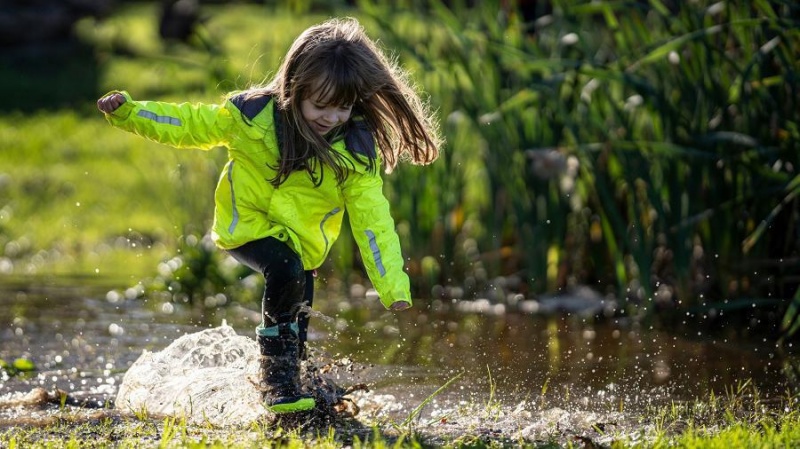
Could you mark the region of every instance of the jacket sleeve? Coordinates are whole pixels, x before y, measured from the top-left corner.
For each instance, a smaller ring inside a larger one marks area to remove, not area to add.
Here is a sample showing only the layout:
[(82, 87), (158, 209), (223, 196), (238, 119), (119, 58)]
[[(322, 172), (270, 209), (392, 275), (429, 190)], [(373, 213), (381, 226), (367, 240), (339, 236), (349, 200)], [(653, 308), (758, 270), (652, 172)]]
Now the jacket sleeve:
[(353, 235), (361, 254), (366, 271), (383, 304), (388, 309), (394, 302), (405, 301), (411, 304), (410, 285), (408, 276), (404, 270), (404, 265), (399, 238), (395, 230), (394, 220), (391, 216), (389, 203), (382, 191), (383, 182), (379, 173), (361, 172), (350, 172), (342, 189)]
[(110, 114), (105, 114), (107, 120), (114, 126), (141, 136), (153, 141), (181, 148), (196, 148), (207, 150), (217, 146), (226, 144), (228, 134), (227, 130), (232, 121), (230, 111), (220, 105), (183, 103), (179, 104), (149, 101), (134, 101), (126, 91), (118, 91), (126, 97), (126, 102)]

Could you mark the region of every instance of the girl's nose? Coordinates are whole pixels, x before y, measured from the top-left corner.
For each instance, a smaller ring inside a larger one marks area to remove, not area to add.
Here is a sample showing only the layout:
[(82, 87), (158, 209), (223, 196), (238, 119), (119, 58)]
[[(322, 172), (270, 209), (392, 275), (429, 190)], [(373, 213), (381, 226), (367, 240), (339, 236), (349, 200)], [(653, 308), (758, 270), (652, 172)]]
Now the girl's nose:
[(324, 117), (324, 118), (327, 122), (331, 124), (335, 124), (339, 122), (339, 116), (337, 112), (335, 111), (331, 111), (327, 113), (326, 113)]

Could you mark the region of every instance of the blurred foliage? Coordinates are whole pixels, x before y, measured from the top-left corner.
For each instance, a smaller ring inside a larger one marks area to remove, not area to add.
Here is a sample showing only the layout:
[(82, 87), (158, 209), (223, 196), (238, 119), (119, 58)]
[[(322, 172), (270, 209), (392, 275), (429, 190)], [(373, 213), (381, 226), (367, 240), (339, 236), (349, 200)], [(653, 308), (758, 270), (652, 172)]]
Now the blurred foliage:
[(202, 239), (193, 234), (179, 238), (176, 255), (158, 264), (155, 276), (144, 278), (141, 283), (142, 288), (137, 294), (152, 296), (161, 296), (165, 301), (198, 304), (202, 307), (213, 308), (235, 302), (241, 305), (252, 306), (260, 304), (263, 287), (263, 279), (261, 275), (240, 264), (217, 249), (207, 234)]
[[(696, 319), (708, 325), (791, 334), (798, 329), (796, 307), (785, 313), (797, 291), (800, 260), (800, 178), (796, 170), (800, 129), (797, 59), (800, 52), (800, 8), (788, 0), (735, 2), (663, 2), (659, 1), (587, 2), (497, 2), (361, 0), (355, 9), (341, 3), (326, 9), (315, 2), (293, 2), (294, 12), (263, 4), (208, 4), (196, 33), (186, 44), (158, 40), (155, 3), (125, 4), (107, 19), (85, 19), (75, 26), (75, 41), (92, 50), (84, 62), (92, 65), (93, 97), (48, 104), (45, 98), (63, 87), (41, 84), (33, 101), (43, 112), (25, 114), (9, 110), (0, 117), (0, 272), (89, 269), (122, 273), (135, 271), (114, 254), (135, 251), (138, 275), (180, 255), (180, 270), (152, 280), (154, 286), (206, 298), (222, 288), (246, 290), (246, 273), (214, 272), (211, 266), (226, 267), (225, 253), (205, 249), (202, 236), (211, 222), (211, 192), (226, 154), (171, 150), (110, 129), (94, 111), (94, 98), (113, 88), (126, 88), (137, 98), (183, 101), (218, 101), (225, 92), (266, 81), (299, 31), (333, 14), (358, 16), (371, 34), (403, 62), (438, 111), (448, 144), (440, 160), (428, 167), (402, 166), (385, 179), (417, 298), (484, 299), (502, 303), (588, 285), (620, 303), (617, 313), (681, 324)], [(365, 283), (352, 239), (345, 234), (335, 246), (322, 278), (343, 280), (343, 285)]]
[[(21, 375), (35, 371), (37, 370), (35, 363), (29, 359), (20, 357), (15, 359), (10, 363), (0, 358), (0, 374), (10, 377)], [(0, 376), (1, 379), (4, 376)]]
[(799, 6), (787, 1), (661, 3), (647, 2), (552, 2), (552, 11), (524, 22), (519, 10), (502, 8), (490, 1), (473, 8), (451, 8), (437, 2), (413, 2), (394, 10), (391, 2), (360, 2), (387, 47), (398, 49), (441, 112), (449, 142), (448, 152), (436, 167), (405, 171), (391, 183), (395, 207), (414, 227), (411, 260), (435, 260), (440, 266), (438, 284), (475, 286), (474, 294), (488, 296), (509, 285), (534, 295), (589, 284), (622, 301), (621, 313), (649, 316), (657, 310), (708, 318), (716, 325), (725, 322), (724, 316), (764, 319), (763, 326), (776, 332), (775, 303), (785, 306), (797, 288), (800, 241), (797, 158), (800, 135), (798, 105)]

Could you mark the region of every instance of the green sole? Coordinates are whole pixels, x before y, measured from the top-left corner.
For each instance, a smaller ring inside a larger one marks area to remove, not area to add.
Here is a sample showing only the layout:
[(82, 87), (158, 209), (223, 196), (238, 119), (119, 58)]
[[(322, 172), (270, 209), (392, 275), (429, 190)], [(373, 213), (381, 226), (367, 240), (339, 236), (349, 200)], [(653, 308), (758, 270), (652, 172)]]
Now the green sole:
[(277, 404), (267, 407), (272, 413), (279, 414), (292, 413), (311, 410), (315, 407), (315, 402), (314, 398), (304, 398), (294, 402)]

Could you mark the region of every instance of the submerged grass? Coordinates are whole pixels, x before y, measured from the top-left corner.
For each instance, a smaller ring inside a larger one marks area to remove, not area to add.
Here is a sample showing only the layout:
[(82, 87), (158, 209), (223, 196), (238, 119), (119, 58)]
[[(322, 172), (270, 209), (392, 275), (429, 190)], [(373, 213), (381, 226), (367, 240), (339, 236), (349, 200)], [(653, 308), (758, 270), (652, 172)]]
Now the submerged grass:
[(134, 448), (149, 447), (170, 448), (343, 447), (364, 448), (476, 447), (565, 447), (662, 448), (791, 447), (791, 443), (800, 440), (800, 414), (797, 409), (798, 397), (791, 396), (766, 403), (749, 387), (744, 387), (722, 398), (713, 396), (646, 410), (639, 416), (617, 414), (601, 415), (585, 410), (565, 411), (555, 407), (527, 410), (520, 405), (492, 410), (485, 408), (488, 404), (471, 404), (463, 405), (437, 420), (424, 424), (415, 424), (413, 412), (401, 425), (385, 419), (367, 418), (356, 426), (344, 419), (326, 423), (285, 424), (279, 421), (255, 423), (247, 428), (219, 428), (191, 424), (176, 418), (157, 419), (98, 412), (88, 417), (67, 408), (53, 411), (45, 424), (16, 425), (0, 431), (0, 444), (5, 448), (42, 448), (103, 447)]
[[(492, 391), (488, 402), (476, 401), (462, 402), (450, 409), (441, 409), (420, 421), (422, 408), (459, 378), (460, 373), (447, 381), (404, 417), (400, 414), (393, 417), (372, 412), (358, 418), (347, 415), (312, 414), (301, 417), (293, 416), (255, 422), (247, 426), (218, 427), (208, 424), (198, 425), (181, 418), (152, 416), (145, 412), (125, 414), (112, 409), (88, 410), (51, 402), (52, 410), (42, 410), (40, 403), (25, 423), (8, 421), (7, 409), (3, 409), (5, 418), (0, 424), (0, 444), (5, 448), (28, 447), (47, 448), (96, 447), (244, 448), (265, 447), (375, 447), (379, 448), (462, 447), (583, 447), (644, 448), (681, 447), (692, 448), (737, 447), (783, 447), (800, 437), (800, 395), (789, 394), (765, 399), (750, 382), (744, 382), (720, 395), (711, 394), (693, 401), (675, 402), (660, 406), (648, 405), (630, 412), (600, 411), (589, 405), (578, 406), (556, 397), (540, 403), (525, 400), (511, 405), (494, 401)], [(362, 391), (352, 399), (365, 405), (380, 399)]]

